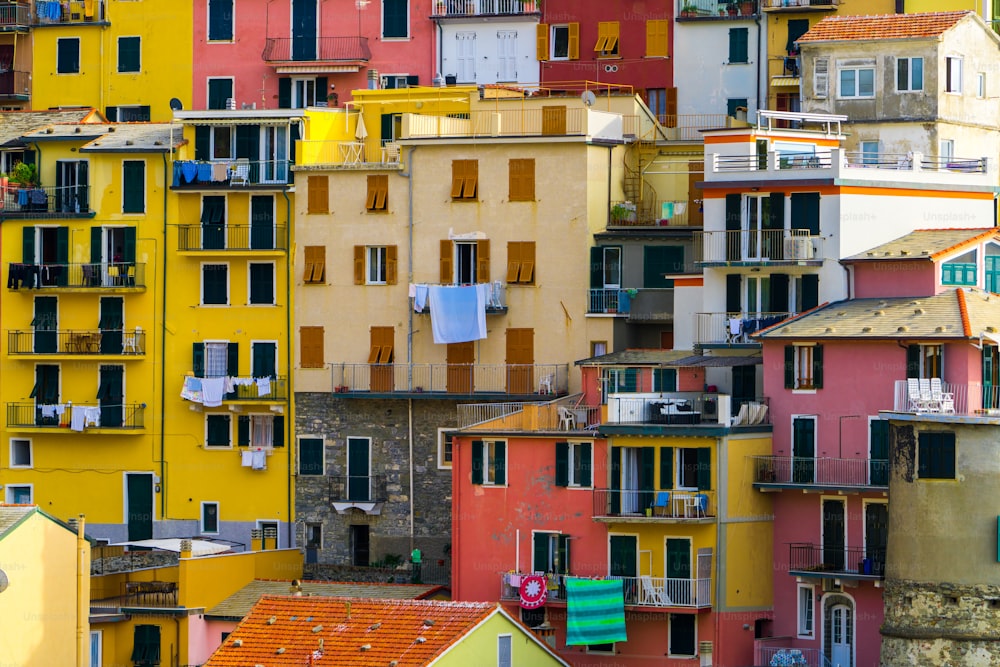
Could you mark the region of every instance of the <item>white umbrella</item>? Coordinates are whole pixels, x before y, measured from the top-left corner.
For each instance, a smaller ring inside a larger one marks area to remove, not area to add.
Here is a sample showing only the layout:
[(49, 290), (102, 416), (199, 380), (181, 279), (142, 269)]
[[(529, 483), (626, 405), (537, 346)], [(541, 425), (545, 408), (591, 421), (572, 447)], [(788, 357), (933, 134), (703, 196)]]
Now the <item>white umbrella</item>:
[(359, 112), (356, 129), (355, 136), (357, 140), (362, 141), (367, 137), (367, 130), (362, 116)]

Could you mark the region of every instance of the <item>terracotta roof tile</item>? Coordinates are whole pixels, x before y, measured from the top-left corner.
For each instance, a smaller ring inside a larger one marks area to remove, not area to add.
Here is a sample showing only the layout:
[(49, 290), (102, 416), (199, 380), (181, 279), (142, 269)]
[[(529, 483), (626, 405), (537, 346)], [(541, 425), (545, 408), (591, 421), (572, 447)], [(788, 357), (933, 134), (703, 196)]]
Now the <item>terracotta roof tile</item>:
[(451, 602), (408, 600), (375, 600), (354, 598), (275, 596), (265, 595), (206, 663), (206, 667), (245, 667), (249, 665), (261, 665), (265, 667), (302, 667), (306, 665), (338, 667), (385, 667), (393, 662), (399, 667), (425, 665), (494, 613), (498, 613), (500, 607), (493, 603)]
[(877, 40), (923, 38), (938, 37), (967, 16), (975, 14), (970, 11), (945, 12), (864, 16), (833, 16), (825, 18), (817, 23), (798, 39), (799, 43), (827, 41), (856, 40), (870, 41)]

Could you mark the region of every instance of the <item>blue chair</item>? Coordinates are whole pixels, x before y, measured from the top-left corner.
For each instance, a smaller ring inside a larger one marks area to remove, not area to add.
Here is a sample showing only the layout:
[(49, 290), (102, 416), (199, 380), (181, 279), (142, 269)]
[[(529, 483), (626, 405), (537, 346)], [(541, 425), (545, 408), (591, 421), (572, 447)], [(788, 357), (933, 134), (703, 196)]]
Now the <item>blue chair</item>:
[(669, 492), (662, 491), (658, 492), (653, 504), (654, 514), (658, 516), (665, 516), (669, 514), (668, 510), (670, 506), (670, 496)]
[(708, 498), (707, 494), (696, 494), (696, 511), (702, 516), (707, 516)]

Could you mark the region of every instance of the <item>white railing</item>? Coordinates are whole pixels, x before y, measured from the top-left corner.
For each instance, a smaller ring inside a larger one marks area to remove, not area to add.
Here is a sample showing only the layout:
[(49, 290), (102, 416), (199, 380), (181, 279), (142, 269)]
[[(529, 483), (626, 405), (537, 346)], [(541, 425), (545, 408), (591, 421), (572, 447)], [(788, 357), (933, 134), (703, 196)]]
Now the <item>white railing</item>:
[(494, 110), (478, 110), (470, 112), (467, 119), (436, 115), (404, 114), (404, 138), (480, 136), (484, 137), (513, 136), (577, 136), (586, 134), (588, 129), (588, 110), (581, 108), (564, 108), (561, 112), (539, 107), (520, 107), (512, 108), (498, 108)]
[(765, 154), (722, 154), (712, 153), (707, 155), (708, 173), (728, 174), (761, 171), (783, 173), (785, 178), (799, 178), (802, 171), (811, 170), (816, 177), (829, 178), (848, 177), (844, 170), (850, 170), (850, 178), (876, 178), (876, 175), (854, 169), (895, 171), (895, 177), (910, 181), (921, 178), (920, 173), (951, 174), (965, 182), (977, 175), (981, 177), (994, 171), (993, 163), (987, 158), (965, 158), (942, 156), (927, 156), (918, 152), (903, 154), (885, 154), (846, 152), (839, 148), (806, 152), (771, 151)]
[(726, 262), (758, 262), (762, 263), (788, 261), (804, 261), (822, 258), (822, 237), (810, 235), (809, 230), (799, 229), (765, 229), (763, 230), (733, 230), (696, 233), (695, 240), (695, 257), (702, 257), (699, 261), (707, 263)]
[(729, 345), (752, 344), (756, 342), (750, 335), (778, 323), (790, 317), (793, 313), (783, 312), (737, 313), (720, 312), (722, 313), (695, 313), (695, 342), (701, 344)]
[(525, 395), (536, 394), (565, 394), (568, 388), (568, 365), (561, 364), (393, 364), (331, 363), (332, 383), (335, 393), (371, 392), (376, 393), (423, 393), (427, 392), (460, 394), (481, 393), (501, 393)]
[(963, 384), (941, 383), (940, 391), (933, 391), (929, 380), (918, 380), (915, 390), (907, 380), (896, 380), (894, 387), (894, 411), (929, 415), (940, 414), (953, 414), (971, 416), (1000, 416), (1000, 387), (975, 383)]
[[(703, 608), (711, 607), (711, 578), (702, 578), (698, 579), (682, 578), (602, 576), (603, 577), (586, 577), (590, 579), (622, 581), (625, 604), (632, 606)], [(506, 572), (501, 574), (501, 600), (517, 600), (520, 596), (520, 586), (523, 578), (533, 573)], [(565, 579), (574, 575), (552, 574), (543, 574), (547, 583), (547, 600), (566, 602)]]

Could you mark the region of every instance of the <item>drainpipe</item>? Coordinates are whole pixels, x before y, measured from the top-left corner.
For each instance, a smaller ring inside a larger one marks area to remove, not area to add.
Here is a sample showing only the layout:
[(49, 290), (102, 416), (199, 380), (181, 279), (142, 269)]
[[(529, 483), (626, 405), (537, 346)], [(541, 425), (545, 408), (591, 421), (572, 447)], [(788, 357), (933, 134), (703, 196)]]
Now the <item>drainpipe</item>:
[(42, 152), (37, 142), (32, 145), (36, 154), (35, 160), (36, 172), (38, 181), (37, 185), (41, 186), (42, 183), (41, 178), (41, 164)]
[[(164, 171), (164, 186), (162, 212), (162, 236), (164, 243), (164, 249), (162, 260), (161, 330), (161, 361), (166, 359), (165, 343), (167, 331), (166, 316), (167, 292), (167, 258), (168, 254), (166, 245), (167, 231), (167, 202), (168, 180), (171, 169), (167, 165), (172, 165), (174, 148), (171, 140), (171, 144), (168, 148), (172, 160), (168, 161), (166, 153), (161, 153)], [(159, 458), (160, 468), (160, 512), (161, 520), (167, 520), (166, 505), (167, 486), (165, 476), (165, 364), (161, 363), (160, 378), (160, 454)]]
[[(760, 22), (759, 8), (755, 19), (755, 23), (757, 30), (757, 65), (756, 70), (757, 78), (756, 85), (758, 98), (757, 99), (757, 109), (767, 108), (768, 102), (767, 96), (768, 92), (766, 83), (762, 86), (762, 79), (761, 74), (762, 62), (766, 66), (766, 46), (764, 56), (762, 56), (762, 28)], [(748, 110), (748, 121), (749, 119), (749, 108)]]
[(77, 554), (76, 577), (76, 599), (77, 605), (76, 622), (77, 636), (76, 667), (86, 667), (89, 663), (90, 652), (89, 647), (89, 609), (90, 601), (89, 588), (90, 566), (88, 555), (88, 547), (85, 536), (85, 514), (79, 514), (76, 523), (76, 550)]
[[(408, 165), (406, 170), (397, 173), (408, 180), (408, 261), (407, 284), (413, 284), (413, 258), (414, 254), (413, 233), (414, 224), (413, 209), (413, 155), (418, 147), (412, 145), (407, 152)], [(409, 478), (409, 538), (411, 554), (414, 547), (414, 486), (413, 425), (413, 401), (412, 396), (408, 400), (408, 456)], [(413, 320), (414, 316), (412, 305), (408, 303), (407, 360), (407, 389), (412, 392), (413, 386)]]
[[(291, 345), (293, 335), (292, 328), (292, 290), (291, 231), (292, 223), (290, 199), (287, 192), (287, 184), (281, 191), (286, 203), (286, 246), (285, 250), (286, 264), (286, 361), (288, 397), (288, 408), (285, 423), (286, 430), (292, 423), (292, 418), (294, 399)], [(289, 432), (285, 448), (288, 471), (286, 508), (287, 520), (287, 547), (291, 548), (294, 543), (294, 527), (293, 523), (294, 501), (293, 485), (291, 481), (294, 475), (292, 449), (294, 445), (294, 433)]]

